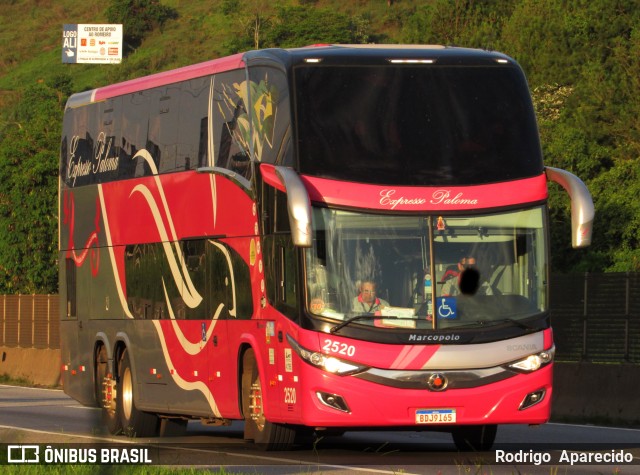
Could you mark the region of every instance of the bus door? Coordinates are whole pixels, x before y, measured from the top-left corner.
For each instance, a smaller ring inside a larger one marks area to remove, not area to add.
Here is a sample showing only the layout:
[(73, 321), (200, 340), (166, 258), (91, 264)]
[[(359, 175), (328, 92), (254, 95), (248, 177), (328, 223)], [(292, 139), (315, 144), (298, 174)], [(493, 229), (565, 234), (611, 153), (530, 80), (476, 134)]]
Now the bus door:
[(299, 316), (297, 272), (298, 274), (297, 250), (292, 244), (290, 234), (271, 236), (265, 240), (265, 255), (267, 255), (267, 275), (269, 299), (280, 316), (264, 321), (266, 344), (261, 355), (263, 372), (262, 379), (266, 386), (264, 390), (273, 416), (284, 419), (298, 417), (300, 409), (297, 400), (299, 392), (299, 368), (294, 367), (294, 360), (291, 347), (287, 340), (287, 334), (291, 333)]

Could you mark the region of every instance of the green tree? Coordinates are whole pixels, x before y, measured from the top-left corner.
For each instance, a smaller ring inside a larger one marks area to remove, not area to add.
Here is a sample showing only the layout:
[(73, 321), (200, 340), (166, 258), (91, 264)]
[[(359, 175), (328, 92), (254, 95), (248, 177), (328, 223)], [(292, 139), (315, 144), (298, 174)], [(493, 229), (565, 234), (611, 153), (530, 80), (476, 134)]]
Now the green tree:
[(602, 270), (619, 272), (626, 271), (640, 272), (640, 202), (638, 198), (640, 194), (640, 156), (632, 160), (625, 160), (590, 182), (590, 187), (596, 198), (596, 208), (598, 212), (595, 233), (599, 240), (595, 242), (593, 248), (588, 255), (602, 256)]
[(266, 34), (264, 46), (285, 48), (305, 46), (313, 44), (324, 43), (360, 44), (369, 42), (370, 32), (370, 24), (364, 17), (356, 15), (352, 16), (332, 10), (302, 6), (279, 7), (272, 26)]
[(225, 42), (225, 48), (229, 54), (255, 49), (263, 47), (263, 38), (265, 33), (271, 25), (275, 12), (272, 1), (264, 0), (223, 0), (222, 5), (222, 11), (224, 15), (232, 19), (237, 35), (231, 35), (231, 38)]
[[(90, 7), (93, 16), (103, 13), (110, 22), (124, 23), (127, 40), (146, 51), (126, 58), (120, 66), (102, 68), (91, 65), (74, 65), (74, 90), (136, 77), (172, 67), (209, 59), (212, 51), (238, 52), (258, 47), (301, 46), (316, 43), (400, 42), (448, 44), (495, 49), (508, 53), (522, 65), (529, 80), (536, 107), (545, 163), (572, 171), (585, 181), (594, 196), (596, 211), (593, 245), (588, 250), (570, 251), (570, 202), (564, 190), (550, 184), (552, 269), (565, 271), (580, 270), (592, 271), (637, 269), (639, 211), (635, 205), (638, 193), (638, 162), (640, 155), (640, 24), (639, 0), (443, 0), (384, 2), (316, 2), (312, 0), (220, 0), (207, 10), (193, 3), (166, 1), (176, 9), (162, 5), (160, 0), (108, 0), (106, 7)], [(49, 51), (20, 44), (19, 38), (33, 38), (24, 32), (12, 36), (12, 47), (0, 56), (0, 79), (4, 79), (0, 100), (0, 272), (1, 287), (10, 292), (36, 288), (37, 279), (48, 282), (43, 269), (56, 271), (49, 262), (30, 278), (23, 257), (39, 261), (37, 236), (50, 235), (49, 241), (55, 240), (56, 230), (41, 232), (51, 215), (51, 201), (35, 199), (54, 177), (37, 167), (45, 166), (55, 175), (59, 143), (59, 131), (62, 113), (47, 109), (47, 104), (59, 109), (71, 87), (71, 78), (50, 76), (58, 68), (32, 68)], [(176, 23), (172, 34), (154, 36), (154, 45), (145, 44), (145, 36), (177, 16), (178, 9), (186, 21)], [(15, 91), (13, 84), (35, 82), (36, 78), (46, 79), (27, 90)], [(5, 23), (0, 20), (6, 31), (34, 26)], [(185, 44), (211, 44), (214, 49), (185, 47)], [(43, 9), (32, 9), (33, 20), (42, 15)], [(9, 21), (20, 9), (9, 6)], [(75, 6), (86, 14), (89, 7)], [(48, 193), (55, 199), (55, 185)], [(14, 98), (21, 94), (19, 109)], [(32, 217), (27, 208), (34, 208)]]
[(569, 199), (552, 185), (550, 193), (553, 269), (563, 271), (582, 270), (597, 271), (638, 269), (632, 263), (637, 251), (637, 222), (638, 210), (634, 203), (637, 195), (637, 161), (640, 154), (640, 105), (637, 100), (640, 90), (640, 27), (640, 14), (635, 0), (575, 0), (563, 2), (552, 0), (524, 0), (516, 5), (502, 32), (501, 42), (524, 68), (533, 87), (544, 155), (546, 164), (566, 169), (578, 175), (591, 190), (596, 208), (593, 243), (589, 249), (577, 252), (570, 249), (568, 238), (570, 217)]
[(139, 47), (145, 35), (149, 32), (157, 28), (161, 29), (168, 20), (177, 18), (178, 14), (176, 9), (161, 4), (159, 0), (112, 0), (106, 11), (107, 20), (111, 23), (119, 24), (123, 24), (123, 41), (132, 49)]
[(62, 110), (69, 81), (57, 76), (55, 83), (62, 91), (43, 83), (28, 86), (24, 91), (13, 121), (4, 132), (0, 141), (0, 293), (52, 293), (57, 291), (57, 206), (58, 158)]
[(470, 47), (495, 49), (498, 45), (504, 22), (508, 19), (515, 4), (513, 0), (495, 2), (484, 0), (433, 0), (429, 2), (419, 3), (410, 17), (406, 20), (402, 30), (403, 41), (410, 43), (456, 45)]
[(283, 48), (298, 47), (321, 43), (367, 43), (370, 38), (370, 23), (363, 17), (358, 15), (352, 16), (332, 10), (303, 5), (297, 6), (277, 6), (273, 8), (259, 8), (260, 0), (245, 0), (250, 10), (243, 9), (244, 2), (237, 0), (225, 0), (223, 11), (240, 25), (239, 36), (233, 38), (224, 45), (230, 54), (250, 49), (277, 47)]

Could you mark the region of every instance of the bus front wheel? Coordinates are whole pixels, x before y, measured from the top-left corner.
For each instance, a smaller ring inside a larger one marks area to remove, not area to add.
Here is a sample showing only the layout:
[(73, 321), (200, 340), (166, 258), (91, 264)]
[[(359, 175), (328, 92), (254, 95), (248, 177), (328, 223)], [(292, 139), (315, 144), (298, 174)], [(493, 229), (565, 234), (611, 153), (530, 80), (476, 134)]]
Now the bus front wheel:
[(159, 424), (159, 417), (155, 414), (138, 410), (134, 398), (134, 378), (127, 350), (124, 350), (119, 367), (119, 374), (117, 396), (117, 412), (119, 413), (121, 426), (125, 435), (133, 437), (151, 437), (157, 435)]
[(497, 432), (497, 425), (472, 425), (468, 426), (461, 426), (453, 429), (452, 434), (453, 440), (458, 450), (463, 451), (485, 451), (490, 450), (494, 443)]
[(248, 440), (253, 440), (256, 445), (266, 450), (288, 450), (295, 440), (296, 432), (293, 428), (288, 426), (269, 422), (266, 418), (264, 412), (264, 396), (260, 380), (259, 372), (254, 352), (250, 349), (243, 354), (242, 387), (242, 409), (245, 421), (244, 438)]

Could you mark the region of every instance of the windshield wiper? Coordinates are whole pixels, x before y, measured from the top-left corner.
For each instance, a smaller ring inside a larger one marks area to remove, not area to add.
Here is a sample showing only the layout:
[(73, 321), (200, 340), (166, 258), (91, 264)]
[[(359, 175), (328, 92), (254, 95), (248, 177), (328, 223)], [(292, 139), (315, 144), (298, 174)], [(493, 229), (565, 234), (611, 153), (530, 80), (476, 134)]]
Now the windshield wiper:
[(330, 331), (332, 334), (337, 332), (344, 327), (347, 326), (356, 321), (363, 320), (376, 320), (380, 319), (391, 320), (415, 320), (415, 318), (408, 317), (386, 316), (375, 315), (367, 314), (362, 315), (354, 316), (331, 328)]
[(512, 318), (503, 318), (505, 319), (493, 320), (479, 320), (463, 325), (455, 327), (456, 329), (464, 327), (483, 326), (488, 325), (492, 325), (504, 323), (511, 323), (516, 326), (523, 329), (530, 331), (537, 331), (538, 328), (528, 325), (516, 319)]
[(531, 331), (535, 331), (539, 329), (534, 327), (533, 327), (519, 320), (512, 318), (506, 318), (498, 322), (508, 322), (512, 323), (520, 328)]

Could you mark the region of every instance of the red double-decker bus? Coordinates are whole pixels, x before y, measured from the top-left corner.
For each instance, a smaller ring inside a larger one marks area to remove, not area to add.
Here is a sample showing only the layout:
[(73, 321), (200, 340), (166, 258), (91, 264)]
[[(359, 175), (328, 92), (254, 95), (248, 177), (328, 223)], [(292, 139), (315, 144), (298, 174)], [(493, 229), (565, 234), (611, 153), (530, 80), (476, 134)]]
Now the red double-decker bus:
[(548, 308), (548, 180), (558, 181), (572, 198), (574, 248), (589, 245), (594, 208), (586, 186), (571, 173), (543, 166), (535, 117), (525, 77), (513, 58), (495, 52), (435, 46), (321, 46), (253, 51), (72, 95), (65, 110), (60, 169), (60, 278), (63, 381), (65, 392), (83, 404), (101, 406), (110, 432), (139, 436), (178, 434), (194, 418), (211, 425), (244, 419), (245, 438), (271, 449), (288, 449), (298, 433), (374, 428), (450, 431), (459, 449), (492, 447), (498, 424), (541, 424), (550, 418), (554, 348)]

